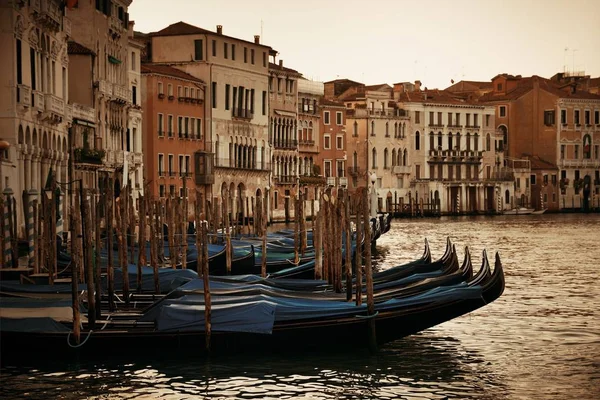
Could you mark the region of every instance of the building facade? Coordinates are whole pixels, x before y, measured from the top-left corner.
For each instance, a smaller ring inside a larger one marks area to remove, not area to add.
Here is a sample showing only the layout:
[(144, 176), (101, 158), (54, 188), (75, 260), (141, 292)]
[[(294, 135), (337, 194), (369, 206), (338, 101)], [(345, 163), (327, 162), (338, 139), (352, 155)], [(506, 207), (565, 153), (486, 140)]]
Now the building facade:
[[(204, 198), (210, 198), (213, 181), (206, 178), (215, 176), (200, 169), (201, 165), (196, 165), (196, 158), (200, 159), (199, 155), (213, 150), (206, 148), (205, 135), (205, 83), (198, 79), (178, 69), (165, 65), (157, 65), (144, 63), (141, 68), (142, 78), (142, 106), (144, 110), (143, 137), (145, 176), (147, 181), (149, 194), (153, 196), (163, 198), (169, 195), (187, 197), (191, 203), (198, 199), (197, 192)], [(183, 192), (185, 179), (187, 192)]]
[[(24, 1), (3, 1), (0, 5), (0, 50), (4, 60), (0, 66), (0, 72), (4, 78), (0, 98), (0, 136), (11, 145), (0, 158), (0, 190), (16, 199), (17, 233), (20, 238), (26, 237), (24, 214), (29, 211), (28, 205), (30, 200), (39, 199), (39, 194), (44, 188), (51, 169), (59, 182), (67, 182), (69, 157), (68, 132), (72, 117), (72, 110), (68, 102), (69, 94), (67, 42), (71, 34), (71, 23), (60, 3), (53, 0)], [(61, 208), (58, 215), (64, 215), (65, 209)], [(23, 202), (23, 194), (29, 197)]]
[[(171, 65), (207, 83), (206, 96), (205, 139), (207, 148), (212, 148), (212, 154), (208, 154), (199, 162), (205, 166), (205, 172), (214, 174), (214, 191), (229, 201), (229, 210), (236, 216), (243, 216), (251, 209), (248, 205), (270, 188), (269, 182), (271, 153), (268, 132), (269, 117), (268, 102), (268, 58), (271, 48), (260, 44), (260, 36), (255, 36), (254, 41), (248, 41), (224, 35), (222, 25), (214, 32), (180, 22), (150, 34), (148, 59), (155, 64)], [(214, 154), (214, 171), (208, 167)]]
[[(279, 63), (269, 63), (269, 144), (271, 148), (272, 187), (271, 202), (271, 217), (279, 219), (283, 218), (289, 219), (294, 209), (290, 200), (295, 194), (298, 183), (298, 164), (299, 150), (298, 133), (301, 129), (298, 124), (298, 82), (302, 75), (298, 71), (283, 66), (283, 61), (279, 59)], [(273, 58), (276, 52), (272, 52)]]
[(329, 100), (324, 97), (320, 99), (320, 135), (318, 138), (320, 150), (318, 154), (316, 164), (320, 166), (323, 175), (326, 179), (326, 185), (335, 188), (348, 188), (347, 155), (346, 109), (344, 103)]

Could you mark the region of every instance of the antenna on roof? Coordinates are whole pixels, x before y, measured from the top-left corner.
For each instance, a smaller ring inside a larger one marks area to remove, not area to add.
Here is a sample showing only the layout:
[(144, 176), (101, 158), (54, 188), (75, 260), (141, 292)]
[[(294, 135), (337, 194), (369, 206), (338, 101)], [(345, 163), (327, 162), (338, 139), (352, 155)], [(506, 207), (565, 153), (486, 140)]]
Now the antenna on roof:
[(261, 37), (263, 41), (264, 44), (263, 28), (263, 21), (261, 18), (260, 24), (261, 28), (260, 31)]

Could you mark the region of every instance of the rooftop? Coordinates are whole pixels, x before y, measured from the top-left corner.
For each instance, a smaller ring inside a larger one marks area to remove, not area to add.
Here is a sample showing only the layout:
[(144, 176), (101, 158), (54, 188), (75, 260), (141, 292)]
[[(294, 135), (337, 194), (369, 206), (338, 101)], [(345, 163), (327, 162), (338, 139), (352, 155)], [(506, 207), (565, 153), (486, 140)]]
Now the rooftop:
[(89, 55), (95, 55), (95, 52), (88, 48), (74, 41), (68, 41), (68, 45), (67, 50), (68, 54)]
[(199, 83), (204, 84), (202, 80), (195, 77), (185, 72), (173, 67), (166, 65), (162, 65), (145, 63), (141, 65), (141, 70), (142, 74), (158, 74), (177, 78), (190, 81)]

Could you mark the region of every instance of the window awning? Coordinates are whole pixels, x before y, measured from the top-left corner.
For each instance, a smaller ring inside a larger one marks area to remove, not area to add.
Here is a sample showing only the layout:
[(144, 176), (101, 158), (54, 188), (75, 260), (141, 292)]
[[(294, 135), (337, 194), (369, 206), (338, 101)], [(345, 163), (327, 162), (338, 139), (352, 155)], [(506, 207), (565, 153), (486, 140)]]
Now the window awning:
[(296, 114), (293, 112), (281, 110), (274, 110), (275, 114), (283, 116), (292, 117), (296, 117)]
[(114, 57), (109, 55), (108, 58), (109, 62), (113, 63), (114, 64), (121, 64), (122, 62), (122, 61)]

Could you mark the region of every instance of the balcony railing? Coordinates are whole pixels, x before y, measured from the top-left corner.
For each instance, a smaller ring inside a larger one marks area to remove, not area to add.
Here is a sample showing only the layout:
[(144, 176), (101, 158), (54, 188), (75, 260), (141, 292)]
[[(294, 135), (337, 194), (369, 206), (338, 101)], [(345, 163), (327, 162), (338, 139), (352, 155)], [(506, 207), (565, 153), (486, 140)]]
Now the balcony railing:
[(50, 23), (56, 27), (60, 27), (61, 19), (62, 16), (60, 6), (58, 1), (54, 0), (39, 0), (33, 2), (32, 8), (38, 13), (37, 15), (40, 21), (46, 23)]
[(315, 145), (315, 141), (313, 140), (300, 140), (299, 143), (300, 145), (305, 146), (313, 146)]
[(298, 141), (296, 140), (275, 140), (273, 144), (274, 147), (280, 149), (296, 149), (298, 146)]
[(252, 119), (253, 117), (253, 112), (250, 110), (245, 109), (241, 108), (236, 108), (234, 107), (232, 111), (232, 116), (236, 118), (247, 119)]
[(181, 178), (187, 178), (191, 177), (191, 173), (189, 172), (187, 172), (183, 171), (185, 172), (180, 172), (179, 175)]
[(64, 117), (65, 106), (64, 105), (64, 101), (58, 97), (54, 95), (49, 94), (45, 94), (45, 110)]
[(112, 96), (113, 92), (113, 86), (108, 81), (104, 80), (100, 80), (99, 82), (98, 80), (98, 89), (100, 93), (106, 96)]
[(34, 107), (37, 111), (42, 112), (45, 110), (45, 106), (44, 95), (43, 93), (39, 91), (34, 90), (32, 91), (33, 105)]
[(90, 122), (96, 122), (95, 110), (93, 108), (89, 107), (76, 103), (72, 104), (73, 112), (73, 119), (84, 120)]
[(85, 148), (74, 148), (74, 154), (75, 162), (79, 163), (98, 164), (102, 164), (104, 158), (106, 154), (104, 150), (100, 150)]
[(17, 84), (17, 101), (19, 105), (26, 107), (30, 107), (31, 105), (31, 89), (29, 86), (21, 84)]
[(593, 168), (595, 169), (600, 168), (600, 159), (563, 159), (558, 162), (560, 167), (572, 167), (589, 168)]
[(131, 100), (131, 94), (127, 87), (122, 85), (116, 84), (114, 84), (113, 89), (113, 95), (118, 99), (124, 102), (130, 102)]
[(297, 177), (293, 175), (277, 175), (279, 176), (274, 176), (275, 181), (279, 184), (294, 184), (296, 183), (296, 179)]
[(236, 163), (236, 160), (228, 158), (215, 158), (215, 167), (222, 168), (226, 168), (246, 170), (263, 171), (271, 171), (271, 162), (260, 162), (256, 161), (252, 164), (239, 162)]
[(410, 166), (394, 166), (393, 169), (393, 173), (398, 175), (403, 174), (409, 174), (410, 172)]

